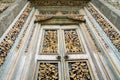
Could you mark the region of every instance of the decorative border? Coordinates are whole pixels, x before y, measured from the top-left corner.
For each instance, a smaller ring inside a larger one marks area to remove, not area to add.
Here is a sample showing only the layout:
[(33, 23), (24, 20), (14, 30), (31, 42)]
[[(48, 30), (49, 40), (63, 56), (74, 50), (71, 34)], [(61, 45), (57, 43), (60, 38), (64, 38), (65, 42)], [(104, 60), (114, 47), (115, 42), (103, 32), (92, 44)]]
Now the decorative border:
[(32, 1), (33, 0), (30, 1), (32, 6), (84, 6), (91, 0), (38, 0)]
[(116, 47), (120, 53), (120, 34), (112, 27), (114, 26), (112, 26), (99, 14), (100, 13), (96, 11), (98, 10), (95, 10), (93, 6), (90, 4), (88, 4), (87, 7), (88, 9), (96, 20), (99, 24), (103, 30), (112, 42)]
[(0, 66), (3, 64), (8, 53), (14, 43), (16, 39), (24, 24), (26, 20), (29, 15), (29, 14), (32, 9), (31, 7), (30, 9), (30, 3), (23, 12), (23, 13), (19, 18), (15, 24), (9, 31), (3, 40), (0, 44)]

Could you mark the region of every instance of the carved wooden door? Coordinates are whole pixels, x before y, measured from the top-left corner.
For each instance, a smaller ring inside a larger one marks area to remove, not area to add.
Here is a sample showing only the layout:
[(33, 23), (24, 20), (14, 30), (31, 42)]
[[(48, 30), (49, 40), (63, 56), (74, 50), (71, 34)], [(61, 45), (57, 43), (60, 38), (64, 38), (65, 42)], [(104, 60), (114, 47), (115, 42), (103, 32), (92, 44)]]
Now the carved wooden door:
[(41, 29), (40, 42), (40, 46), (38, 55), (36, 56), (37, 58), (37, 65), (36, 80), (92, 80), (91, 73), (89, 66), (89, 65), (86, 52), (86, 48), (84, 40), (80, 29), (78, 25), (43, 25)]

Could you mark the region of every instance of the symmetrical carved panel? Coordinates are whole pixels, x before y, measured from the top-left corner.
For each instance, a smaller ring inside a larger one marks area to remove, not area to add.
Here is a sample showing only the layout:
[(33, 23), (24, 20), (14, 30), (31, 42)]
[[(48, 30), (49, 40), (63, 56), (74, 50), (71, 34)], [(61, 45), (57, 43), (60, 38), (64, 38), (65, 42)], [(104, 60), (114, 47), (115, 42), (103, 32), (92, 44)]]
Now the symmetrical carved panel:
[(74, 30), (70, 29), (72, 30), (64, 30), (65, 40), (66, 48), (66, 52), (69, 53), (83, 53), (82, 47), (81, 46), (80, 41), (78, 37), (78, 35), (76, 31), (77, 30), (72, 29)]
[(57, 53), (58, 51), (58, 41), (57, 30), (45, 30), (44, 35), (43, 46), (42, 53), (46, 54), (47, 52), (47, 54), (52, 53)]
[(58, 66), (58, 63), (40, 63), (39, 67), (37, 80), (59, 80)]
[(91, 77), (90, 73), (87, 62), (85, 61), (80, 60), (82, 61), (77, 62), (79, 61), (75, 62), (69, 62), (68, 64), (69, 68), (69, 72), (70, 80), (92, 80)]
[(0, 67), (2, 65), (5, 59), (5, 57), (6, 57), (14, 42), (22, 28), (24, 23), (25, 23), (26, 20), (29, 15), (29, 14), (31, 10), (30, 5), (28, 5), (25, 10), (24, 10), (22, 14), (15, 24), (10, 30), (7, 34), (6, 36), (0, 44)]
[(34, 1), (31, 0), (31, 5), (34, 6), (83, 6), (87, 4), (90, 0), (32, 0)]
[(100, 15), (98, 11), (94, 9), (94, 7), (90, 4), (88, 4), (87, 8), (88, 6), (88, 9), (96, 20), (104, 31), (109, 38), (116, 47), (120, 53), (120, 34), (106, 21), (108, 20), (106, 20)]

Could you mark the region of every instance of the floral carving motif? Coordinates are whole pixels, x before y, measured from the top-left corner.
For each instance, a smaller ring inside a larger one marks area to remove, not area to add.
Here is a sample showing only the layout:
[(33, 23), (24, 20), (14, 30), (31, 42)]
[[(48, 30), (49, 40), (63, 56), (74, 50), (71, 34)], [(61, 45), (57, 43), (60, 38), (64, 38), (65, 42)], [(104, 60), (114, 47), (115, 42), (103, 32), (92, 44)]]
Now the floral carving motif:
[(66, 49), (67, 53), (83, 53), (81, 46), (80, 41), (77, 34), (76, 30), (64, 30), (65, 38)]
[(57, 53), (58, 47), (58, 41), (57, 34), (57, 30), (45, 30), (44, 39), (43, 43), (43, 47), (42, 52), (45, 53)]
[(108, 20), (106, 20), (100, 15), (98, 11), (94, 9), (94, 8), (91, 4), (87, 4), (89, 5), (87, 6), (89, 11), (90, 11), (93, 16), (99, 24), (103, 30), (112, 42), (116, 47), (120, 53), (120, 34), (106, 21)]
[(16, 39), (23, 26), (23, 24), (24, 24), (26, 20), (29, 15), (29, 14), (32, 9), (31, 10), (30, 5), (28, 5), (25, 10), (24, 10), (22, 15), (20, 17), (15, 24), (9, 31), (6, 36), (0, 44), (0, 67), (2, 65), (5, 59), (5, 58), (7, 55), (9, 51), (14, 43), (14, 42)]
[(40, 63), (39, 68), (37, 80), (59, 80), (58, 66), (58, 64), (56, 63)]
[(77, 62), (69, 62), (69, 72), (70, 80), (92, 80), (91, 77), (90, 72), (88, 68), (87, 62), (85, 61), (81, 61)]

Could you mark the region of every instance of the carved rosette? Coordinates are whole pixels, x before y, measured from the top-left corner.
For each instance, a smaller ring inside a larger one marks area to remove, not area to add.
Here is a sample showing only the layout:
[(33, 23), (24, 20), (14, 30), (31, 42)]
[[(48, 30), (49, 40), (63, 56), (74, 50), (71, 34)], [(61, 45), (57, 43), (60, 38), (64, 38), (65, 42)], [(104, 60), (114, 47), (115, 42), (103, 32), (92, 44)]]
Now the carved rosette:
[(88, 9), (96, 20), (99, 24), (103, 30), (112, 42), (116, 47), (120, 53), (120, 34), (113, 28), (114, 27), (110, 25), (107, 20), (105, 20), (99, 12), (90, 4), (88, 4), (87, 7)]

